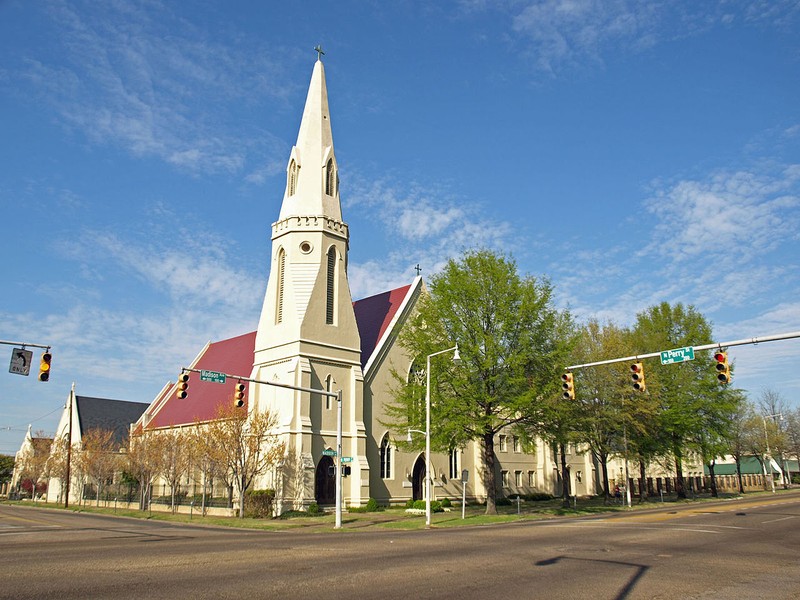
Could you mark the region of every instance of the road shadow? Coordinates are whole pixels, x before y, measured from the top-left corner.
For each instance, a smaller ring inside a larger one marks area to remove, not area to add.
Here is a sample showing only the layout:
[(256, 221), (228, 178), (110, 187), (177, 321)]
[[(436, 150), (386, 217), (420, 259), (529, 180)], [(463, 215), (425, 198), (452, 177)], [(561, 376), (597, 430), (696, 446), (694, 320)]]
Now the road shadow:
[(630, 594), (639, 581), (645, 574), (649, 570), (650, 566), (620, 561), (596, 559), (590, 559), (571, 557), (564, 555), (538, 561), (534, 564), (537, 566), (547, 566), (554, 565), (562, 561), (576, 561), (587, 562), (597, 564), (601, 563), (633, 568), (634, 571), (626, 583), (613, 598), (616, 600), (623, 600), (629, 597)]

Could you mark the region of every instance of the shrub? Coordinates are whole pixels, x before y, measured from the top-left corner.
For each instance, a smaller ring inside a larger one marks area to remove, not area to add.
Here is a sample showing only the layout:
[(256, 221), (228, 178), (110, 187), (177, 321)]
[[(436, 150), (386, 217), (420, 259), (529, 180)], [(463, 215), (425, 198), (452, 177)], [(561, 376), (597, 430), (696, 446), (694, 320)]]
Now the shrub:
[(415, 501), (412, 499), (408, 499), (405, 505), (405, 508), (414, 508)]
[(275, 494), (274, 490), (268, 489), (264, 490), (251, 490), (246, 493), (245, 500), (245, 516), (253, 518), (269, 518), (272, 516)]
[(449, 498), (445, 497), (441, 502), (441, 506), (444, 508), (448, 508), (452, 506), (451, 500)]
[(529, 494), (524, 496), (524, 499), (532, 501), (542, 501), (553, 500), (553, 495), (545, 493), (538, 492), (540, 493), (535, 493)]
[(315, 502), (313, 502), (308, 505), (307, 512), (311, 515), (316, 515), (321, 513), (319, 505)]
[(377, 501), (373, 498), (369, 498), (369, 499), (366, 506), (366, 511), (369, 512), (375, 512), (379, 510), (379, 507)]
[[(420, 510), (426, 510), (426, 500), (417, 500), (412, 503), (412, 506), (407, 507)], [(442, 501), (431, 501), (431, 512), (443, 512)]]

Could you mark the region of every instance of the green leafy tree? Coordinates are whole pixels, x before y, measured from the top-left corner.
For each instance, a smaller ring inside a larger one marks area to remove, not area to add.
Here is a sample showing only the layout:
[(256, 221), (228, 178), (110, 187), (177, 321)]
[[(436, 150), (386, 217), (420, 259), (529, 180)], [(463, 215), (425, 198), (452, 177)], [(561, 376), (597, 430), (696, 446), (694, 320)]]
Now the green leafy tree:
[(13, 456), (5, 455), (0, 455), (0, 483), (7, 483), (11, 480), (13, 473), (14, 468), (15, 460)]
[[(576, 438), (587, 445), (600, 468), (605, 502), (609, 502), (611, 497), (608, 467), (609, 456), (627, 452), (627, 440), (639, 426), (639, 422), (633, 418), (633, 405), (624, 399), (630, 395), (630, 388), (627, 384), (627, 365), (622, 363), (613, 363), (576, 370), (576, 401), (578, 405), (575, 415)], [(595, 320), (591, 320), (581, 329), (580, 340), (575, 349), (574, 357), (576, 363), (597, 362), (631, 354), (625, 330), (611, 323), (602, 326)]]
[(416, 361), (410, 378), (404, 373), (395, 373), (398, 383), (393, 402), (388, 408), (389, 426), (401, 432), (409, 428), (424, 430), (424, 376), (417, 377), (428, 356), (458, 343), (462, 362), (455, 366), (450, 355), (434, 357), (431, 379), (432, 445), (442, 452), (476, 441), (481, 444), (483, 468), (482, 476), (487, 496), (486, 514), (495, 514), (497, 492), (494, 438), (502, 429), (510, 427), (529, 433), (542, 430), (545, 399), (560, 395), (558, 378), (568, 355), (569, 343), (562, 335), (568, 316), (555, 310), (552, 298), (553, 290), (549, 281), (519, 274), (514, 259), (486, 250), (469, 251), (458, 260), (450, 260), (441, 273), (431, 278), (429, 295), (423, 295), (417, 305), (417, 313), (400, 332), (399, 343)]
[(742, 459), (749, 454), (749, 423), (752, 423), (755, 417), (755, 413), (753, 407), (747, 400), (745, 393), (741, 390), (733, 390), (737, 397), (735, 410), (731, 413), (730, 425), (727, 437), (727, 451), (734, 459), (736, 467), (738, 487), (740, 493), (744, 494), (744, 488), (742, 478), (741, 467)]
[[(654, 396), (659, 406), (658, 426), (675, 464), (678, 498), (686, 498), (686, 488), (683, 473), (683, 464), (687, 450), (700, 450), (697, 443), (705, 429), (716, 428), (715, 435), (723, 432), (726, 415), (733, 412), (732, 396), (717, 383), (713, 357), (703, 352), (692, 361), (655, 368), (655, 363), (645, 362), (648, 393)], [(679, 347), (707, 344), (712, 342), (712, 328), (703, 315), (692, 306), (674, 305), (664, 302), (639, 314), (632, 334), (637, 351), (642, 354)]]

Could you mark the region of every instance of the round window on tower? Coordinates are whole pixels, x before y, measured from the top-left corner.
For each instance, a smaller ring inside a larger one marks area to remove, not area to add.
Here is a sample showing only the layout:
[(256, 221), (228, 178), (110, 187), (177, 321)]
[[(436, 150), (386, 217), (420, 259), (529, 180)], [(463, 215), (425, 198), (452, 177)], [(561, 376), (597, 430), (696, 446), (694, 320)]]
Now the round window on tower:
[(302, 253), (307, 254), (311, 252), (313, 248), (310, 242), (305, 241), (300, 244), (300, 249)]

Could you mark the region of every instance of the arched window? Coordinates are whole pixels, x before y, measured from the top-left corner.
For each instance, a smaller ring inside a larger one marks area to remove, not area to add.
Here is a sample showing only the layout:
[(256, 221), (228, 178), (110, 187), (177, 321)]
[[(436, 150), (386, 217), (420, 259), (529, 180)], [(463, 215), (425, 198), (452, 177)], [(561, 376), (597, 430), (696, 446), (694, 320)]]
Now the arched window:
[(286, 258), (285, 251), (281, 248), (278, 253), (277, 266), (277, 282), (276, 305), (276, 313), (275, 320), (276, 324), (282, 323), (283, 319), (284, 294), (285, 280), (285, 266)]
[(335, 304), (336, 296), (335, 291), (336, 269), (336, 249), (332, 245), (327, 254), (327, 277), (326, 300), (326, 324), (334, 324), (335, 310)]
[(335, 191), (336, 175), (332, 159), (329, 159), (326, 165), (325, 182), (325, 193), (331, 196), (335, 195)]
[(380, 447), (380, 478), (387, 479), (391, 478), (392, 464), (392, 449), (390, 443), (389, 434), (387, 433), (383, 438)]
[(298, 171), (298, 167), (294, 159), (291, 159), (288, 171), (288, 175), (287, 188), (288, 196), (293, 196), (296, 191), (297, 179)]

